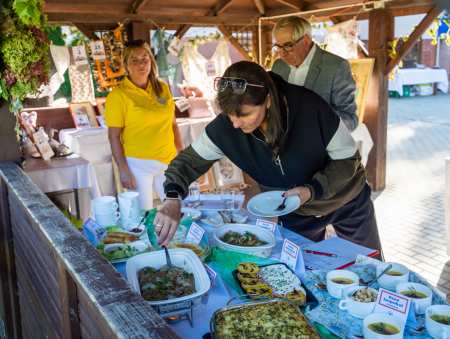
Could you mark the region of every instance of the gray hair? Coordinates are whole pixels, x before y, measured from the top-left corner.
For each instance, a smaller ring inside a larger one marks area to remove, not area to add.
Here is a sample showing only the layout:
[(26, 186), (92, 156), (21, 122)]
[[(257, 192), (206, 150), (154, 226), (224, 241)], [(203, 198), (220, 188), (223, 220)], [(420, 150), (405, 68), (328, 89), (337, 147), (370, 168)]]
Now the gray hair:
[(302, 36), (307, 35), (311, 37), (311, 24), (306, 20), (302, 18), (293, 16), (292, 17), (288, 17), (280, 19), (275, 25), (272, 32), (274, 36), (277, 32), (281, 29), (288, 27), (292, 27), (293, 31), (292, 40), (299, 40)]

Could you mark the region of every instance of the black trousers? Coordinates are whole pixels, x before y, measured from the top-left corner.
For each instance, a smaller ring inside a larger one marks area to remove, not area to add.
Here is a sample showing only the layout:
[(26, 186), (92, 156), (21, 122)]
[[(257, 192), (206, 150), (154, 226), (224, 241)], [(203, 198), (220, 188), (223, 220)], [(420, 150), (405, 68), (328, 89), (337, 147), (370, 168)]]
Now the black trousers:
[(332, 213), (325, 216), (318, 217), (312, 216), (303, 216), (293, 213), (280, 217), (283, 226), (294, 232), (306, 237), (311, 240), (317, 242), (324, 239), (327, 225), (332, 224), (338, 236), (353, 242), (373, 249), (377, 249), (380, 253), (379, 259), (382, 257), (381, 245), (375, 215), (373, 203), (370, 197), (371, 193), (370, 187), (366, 184), (360, 194), (354, 199)]

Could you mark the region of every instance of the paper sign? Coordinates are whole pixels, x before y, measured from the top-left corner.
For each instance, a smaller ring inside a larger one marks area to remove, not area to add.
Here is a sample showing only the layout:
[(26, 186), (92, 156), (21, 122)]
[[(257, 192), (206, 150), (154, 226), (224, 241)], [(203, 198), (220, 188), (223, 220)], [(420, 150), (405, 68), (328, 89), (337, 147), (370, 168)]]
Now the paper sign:
[(269, 221), (262, 219), (257, 219), (256, 224), (256, 226), (260, 226), (261, 227), (269, 230), (273, 233), (275, 233), (277, 223)]
[(217, 274), (211, 267), (206, 264), (204, 265), (206, 269), (206, 270), (211, 281), (211, 283), (214, 283), (215, 279), (217, 275)]
[(97, 41), (93, 41), (89, 43), (92, 55), (92, 58), (95, 60), (105, 60), (106, 57), (105, 54), (104, 46), (103, 41), (99, 40)]
[(394, 316), (398, 317), (402, 320), (404, 324), (406, 323), (411, 305), (410, 299), (400, 294), (395, 293), (382, 288), (380, 288), (378, 294), (375, 307), (374, 309), (374, 313), (387, 313)]
[(84, 65), (88, 64), (88, 61), (86, 51), (84, 45), (80, 45), (78, 46), (73, 46), (72, 48), (72, 52), (74, 60), (76, 65)]
[(281, 261), (286, 264), (294, 270), (296, 269), (297, 261), (300, 251), (300, 246), (287, 239), (286, 238), (283, 243), (283, 245), (280, 260)]
[(195, 223), (192, 223), (189, 229), (189, 231), (186, 237), (186, 242), (190, 242), (192, 243), (199, 244), (202, 238), (205, 231), (202, 227)]
[(106, 229), (98, 224), (93, 220), (89, 217), (84, 224), (83, 227), (83, 233), (86, 238), (95, 246), (97, 246), (103, 239), (106, 235), (107, 233)]

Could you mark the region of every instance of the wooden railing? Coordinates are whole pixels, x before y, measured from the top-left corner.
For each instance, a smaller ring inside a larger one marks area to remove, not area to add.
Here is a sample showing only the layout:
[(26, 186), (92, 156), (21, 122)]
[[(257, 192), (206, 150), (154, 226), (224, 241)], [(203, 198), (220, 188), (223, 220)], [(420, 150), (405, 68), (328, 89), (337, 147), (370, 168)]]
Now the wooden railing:
[(162, 318), (138, 295), (132, 292), (123, 278), (83, 237), (43, 193), (39, 190), (19, 167), (11, 163), (0, 163), (0, 254), (1, 284), (0, 315), (6, 324), (7, 338), (179, 338), (170, 329)]

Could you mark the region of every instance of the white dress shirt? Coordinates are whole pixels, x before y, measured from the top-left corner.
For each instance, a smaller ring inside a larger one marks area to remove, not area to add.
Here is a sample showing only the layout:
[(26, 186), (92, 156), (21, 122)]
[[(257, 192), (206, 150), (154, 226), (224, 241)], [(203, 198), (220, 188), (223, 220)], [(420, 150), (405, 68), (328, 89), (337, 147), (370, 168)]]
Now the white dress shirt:
[(304, 86), (305, 81), (311, 64), (313, 58), (317, 48), (315, 44), (313, 44), (313, 46), (306, 57), (302, 64), (297, 67), (291, 66), (290, 67), (291, 70), (289, 76), (288, 82), (295, 85)]

